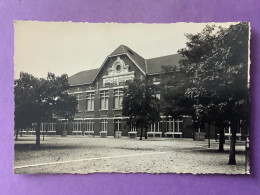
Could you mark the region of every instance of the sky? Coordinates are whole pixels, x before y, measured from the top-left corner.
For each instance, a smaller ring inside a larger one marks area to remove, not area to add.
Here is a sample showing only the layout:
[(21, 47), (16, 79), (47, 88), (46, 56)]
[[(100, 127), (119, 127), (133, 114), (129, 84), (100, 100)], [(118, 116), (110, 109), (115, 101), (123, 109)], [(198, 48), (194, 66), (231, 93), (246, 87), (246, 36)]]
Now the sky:
[[(103, 63), (107, 56), (115, 50), (118, 46), (122, 44), (127, 46), (146, 59), (173, 54), (177, 53), (178, 50), (185, 47), (186, 40), (185, 33), (190, 33), (194, 34), (201, 31), (205, 27), (206, 23), (183, 23), (161, 24), (129, 24), (107, 23), (84, 23), (62, 22), (49, 22), (27, 21), (15, 21), (15, 54), (14, 58), (15, 68), (15, 79), (19, 78), (20, 72), (27, 72), (39, 78), (46, 78), (48, 71), (60, 75), (65, 73), (69, 76), (85, 70), (99, 68)], [(231, 23), (215, 23), (216, 26), (228, 27)]]

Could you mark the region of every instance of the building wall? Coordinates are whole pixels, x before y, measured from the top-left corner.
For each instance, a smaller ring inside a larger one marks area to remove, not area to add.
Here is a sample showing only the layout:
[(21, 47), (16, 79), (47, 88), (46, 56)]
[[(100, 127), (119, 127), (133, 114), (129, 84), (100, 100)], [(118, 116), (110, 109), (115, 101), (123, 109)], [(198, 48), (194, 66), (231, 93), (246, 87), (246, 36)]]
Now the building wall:
[[(95, 135), (99, 135), (99, 134), (102, 129), (102, 125), (101, 123), (102, 119), (107, 119), (107, 132), (108, 136), (114, 136), (115, 126), (114, 119), (122, 119), (121, 129), (122, 133), (122, 136), (128, 136), (128, 132), (130, 131), (130, 126), (127, 119), (122, 116), (122, 109), (114, 109), (114, 89), (120, 87), (124, 88), (128, 84), (124, 82), (114, 83), (109, 83), (103, 84), (103, 76), (108, 76), (108, 69), (112, 67), (114, 63), (118, 60), (118, 56), (113, 57), (109, 57), (104, 64), (93, 83), (80, 86), (73, 86), (68, 90), (71, 95), (81, 94), (79, 102), (79, 112), (75, 116), (75, 120), (94, 120), (93, 130)], [(144, 78), (144, 74), (140, 70), (126, 55), (120, 55), (120, 59), (124, 61), (125, 65), (129, 65), (129, 72), (134, 71), (134, 77), (138, 79)], [(190, 118), (184, 118), (183, 122), (182, 133), (183, 131), (183, 137), (193, 138), (193, 132)], [(100, 93), (103, 89), (108, 90), (109, 97), (108, 98), (108, 110), (101, 110)], [(86, 111), (87, 106), (86, 101), (86, 95), (88, 91), (94, 92), (94, 111)], [(160, 75), (156, 74), (148, 77), (151, 77), (156, 84), (160, 81)], [(162, 136), (165, 136), (167, 122), (163, 122), (161, 125)], [(70, 122), (68, 125), (68, 134), (72, 134), (73, 124)], [(140, 129), (141, 128), (137, 127), (137, 135), (140, 136)], [(145, 129), (143, 130), (143, 137), (145, 133)]]

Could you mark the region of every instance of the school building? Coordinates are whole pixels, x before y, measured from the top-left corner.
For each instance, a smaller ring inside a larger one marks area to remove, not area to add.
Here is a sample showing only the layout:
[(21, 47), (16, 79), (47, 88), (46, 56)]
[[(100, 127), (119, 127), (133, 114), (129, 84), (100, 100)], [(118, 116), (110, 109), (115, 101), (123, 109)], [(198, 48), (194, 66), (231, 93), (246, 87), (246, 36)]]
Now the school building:
[[(60, 119), (56, 122), (47, 124), (47, 127), (59, 134), (66, 130), (68, 135), (86, 135), (106, 137), (107, 136), (113, 136), (117, 137), (124, 136), (135, 137), (140, 136), (140, 129), (134, 124), (129, 124), (128, 117), (122, 115), (122, 110), (123, 90), (127, 85), (126, 81), (130, 81), (135, 78), (142, 79), (145, 77), (151, 78), (155, 84), (159, 84), (160, 80), (159, 76), (163, 65), (179, 66), (180, 55), (176, 54), (148, 59), (145, 59), (127, 46), (121, 45), (105, 58), (105, 59), (102, 65), (97, 69), (83, 71), (69, 77), (70, 90), (67, 92), (71, 95), (75, 96), (78, 101), (77, 112), (73, 122), (68, 122), (64, 119)], [(192, 122), (190, 117), (184, 117), (180, 120), (169, 117), (162, 116), (160, 121), (158, 123), (150, 124), (147, 132), (148, 136), (189, 138), (193, 138), (195, 131), (192, 126)], [(217, 138), (218, 133), (214, 127), (211, 127), (210, 138)], [(42, 124), (42, 131), (46, 125)], [(227, 137), (229, 133), (231, 132), (226, 132)]]

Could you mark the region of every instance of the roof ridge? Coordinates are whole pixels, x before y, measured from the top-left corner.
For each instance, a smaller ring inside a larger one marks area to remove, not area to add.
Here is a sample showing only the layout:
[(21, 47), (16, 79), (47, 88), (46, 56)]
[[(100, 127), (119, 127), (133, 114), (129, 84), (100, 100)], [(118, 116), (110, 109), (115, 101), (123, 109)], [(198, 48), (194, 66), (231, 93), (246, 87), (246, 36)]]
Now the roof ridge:
[(125, 46), (121, 44), (120, 46), (122, 47), (125, 53), (126, 53), (126, 51), (124, 47), (125, 47)]

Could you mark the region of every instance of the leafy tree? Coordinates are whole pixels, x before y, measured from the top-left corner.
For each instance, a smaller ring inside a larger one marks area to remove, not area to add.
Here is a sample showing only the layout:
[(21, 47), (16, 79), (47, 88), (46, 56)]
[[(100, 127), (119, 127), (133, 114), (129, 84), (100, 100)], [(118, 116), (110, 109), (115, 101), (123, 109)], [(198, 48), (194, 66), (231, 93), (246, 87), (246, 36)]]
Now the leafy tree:
[(152, 82), (150, 79), (146, 78), (144, 81), (138, 80), (134, 80), (133, 82), (129, 82), (128, 87), (129, 88), (126, 88), (124, 92), (124, 96), (122, 104), (122, 114), (129, 117), (129, 121), (132, 123), (136, 123), (137, 127), (139, 126), (141, 129), (140, 140), (142, 140), (143, 130), (144, 126), (146, 128), (145, 137), (146, 139), (147, 137), (147, 128), (149, 123), (152, 123), (160, 120), (159, 105), (159, 100), (155, 97), (156, 91), (156, 87)]
[(208, 117), (208, 121), (214, 121), (216, 125), (220, 128), (220, 150), (223, 150), (224, 130), (225, 121), (229, 121), (230, 123), (232, 135), (231, 137), (230, 154), (229, 164), (236, 164), (235, 157), (235, 150), (236, 130), (241, 119), (248, 121), (249, 111), (249, 96), (247, 75), (248, 61), (248, 47), (249, 29), (247, 23), (238, 23), (240, 24), (232, 25), (228, 29), (219, 28), (216, 29), (215, 26), (207, 26), (202, 32), (195, 35), (190, 34), (185, 36), (188, 38), (187, 47), (179, 51), (179, 52), (183, 57), (180, 63), (187, 68), (187, 74), (194, 85), (186, 90), (186, 94), (190, 95), (196, 100), (194, 106), (197, 114), (203, 118), (203, 115)]
[(15, 84), (14, 88), (15, 92), (15, 129), (24, 128), (32, 125), (32, 123), (37, 123), (36, 134), (36, 147), (40, 147), (40, 123), (53, 119), (53, 115), (59, 116), (71, 120), (74, 116), (76, 112), (77, 100), (73, 97), (69, 96), (67, 92), (65, 91), (69, 89), (68, 76), (64, 74), (59, 77), (51, 73), (48, 73), (47, 79), (39, 79), (27, 73), (21, 73), (19, 79), (15, 80)]
[(161, 93), (160, 106), (161, 112), (166, 116), (171, 116), (174, 118), (178, 118), (184, 115), (191, 115), (194, 113), (194, 109), (192, 108), (193, 104), (193, 99), (188, 96), (185, 95), (185, 92), (188, 87), (189, 83), (187, 81), (186, 73), (183, 67), (176, 68), (178, 67), (175, 66), (163, 66), (162, 69), (160, 87), (160, 95)]

